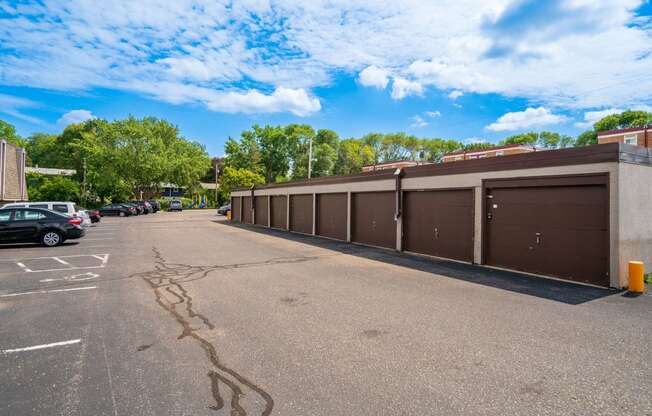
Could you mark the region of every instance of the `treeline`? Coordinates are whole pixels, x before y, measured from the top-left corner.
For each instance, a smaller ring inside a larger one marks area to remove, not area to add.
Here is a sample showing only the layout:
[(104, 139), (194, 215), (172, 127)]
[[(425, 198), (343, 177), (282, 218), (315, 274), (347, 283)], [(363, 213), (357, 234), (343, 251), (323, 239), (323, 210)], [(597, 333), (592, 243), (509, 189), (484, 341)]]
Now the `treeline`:
[(336, 132), (325, 129), (315, 130), (310, 125), (264, 126), (254, 125), (251, 130), (243, 132), (239, 140), (229, 138), (226, 144), (221, 189), (225, 198), (232, 187), (307, 178), (309, 146), (311, 141), (313, 158), (311, 177), (353, 174), (361, 171), (363, 166), (394, 160), (410, 160), (440, 162), (444, 154), (455, 151), (483, 149), (510, 144), (523, 144), (549, 149), (554, 149), (597, 144), (597, 132), (607, 130), (652, 124), (652, 113), (641, 111), (626, 111), (622, 113), (607, 116), (595, 123), (592, 129), (574, 137), (549, 131), (529, 132), (510, 136), (495, 144), (483, 142), (466, 143), (453, 139), (431, 138), (421, 138), (403, 133), (371, 133), (358, 138), (340, 139)]
[(76, 174), (70, 178), (30, 175), (28, 179), (28, 190), (30, 199), (81, 200), (90, 204), (113, 200), (123, 200), (139, 196), (140, 191), (155, 192), (161, 183), (172, 183), (178, 186), (192, 189), (212, 166), (203, 145), (182, 138), (177, 127), (166, 121), (154, 118), (129, 118), (122, 120), (109, 121), (101, 119), (93, 119), (66, 127), (60, 134), (37, 133), (25, 138), (19, 137), (11, 125), (1, 122), (0, 129), (9, 141), (26, 148), (29, 166), (77, 170)]

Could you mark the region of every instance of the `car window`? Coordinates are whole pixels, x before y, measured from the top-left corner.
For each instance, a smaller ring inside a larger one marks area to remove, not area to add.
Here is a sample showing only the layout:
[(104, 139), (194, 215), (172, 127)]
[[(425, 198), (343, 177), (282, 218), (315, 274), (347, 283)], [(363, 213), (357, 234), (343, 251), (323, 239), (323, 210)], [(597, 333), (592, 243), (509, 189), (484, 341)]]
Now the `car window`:
[(32, 208), (39, 208), (48, 209), (48, 204), (30, 204), (29, 207)]
[(53, 208), (51, 208), (55, 211), (64, 213), (68, 213), (68, 206), (65, 204), (53, 204)]
[(4, 211), (0, 211), (0, 222), (5, 222), (9, 221), (10, 216), (12, 211), (8, 210)]
[(46, 217), (44, 214), (38, 211), (24, 210), (16, 210), (14, 216), (14, 220), (17, 221), (25, 221), (42, 219)]

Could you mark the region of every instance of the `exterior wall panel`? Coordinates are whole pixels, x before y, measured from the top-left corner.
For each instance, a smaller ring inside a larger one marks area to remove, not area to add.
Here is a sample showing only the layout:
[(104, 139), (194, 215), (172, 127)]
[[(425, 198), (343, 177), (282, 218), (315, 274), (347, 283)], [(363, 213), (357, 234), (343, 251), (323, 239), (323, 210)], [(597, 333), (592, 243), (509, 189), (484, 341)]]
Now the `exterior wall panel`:
[(233, 196), (231, 204), (232, 208), (231, 210), (232, 214), (232, 221), (236, 222), (240, 222), (242, 221), (241, 216), (241, 210), (242, 198), (237, 196)]
[(347, 193), (336, 193), (334, 194), (317, 194), (316, 234), (322, 236), (342, 240), (347, 240)]

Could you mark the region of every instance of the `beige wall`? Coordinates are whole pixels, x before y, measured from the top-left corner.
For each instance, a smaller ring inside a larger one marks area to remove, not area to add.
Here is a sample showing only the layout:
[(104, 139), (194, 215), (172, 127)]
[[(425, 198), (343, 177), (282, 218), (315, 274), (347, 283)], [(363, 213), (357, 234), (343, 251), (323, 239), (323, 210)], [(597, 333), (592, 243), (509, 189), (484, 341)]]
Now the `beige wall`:
[(3, 140), (0, 143), (0, 201), (7, 202), (27, 200), (25, 173), (25, 164), (26, 156), (24, 150), (16, 147)]
[[(406, 178), (402, 180), (402, 190), (462, 188), (473, 188), (475, 192), (475, 224), (474, 247), (474, 263), (482, 264), (482, 235), (484, 222), (482, 216), (482, 181), (490, 179), (515, 178), (603, 173), (609, 174), (610, 248), (610, 281), (612, 287), (622, 287), (627, 285), (627, 273), (623, 273), (622, 260), (619, 251), (620, 244), (639, 247), (637, 240), (645, 240), (645, 231), (636, 236), (634, 231), (635, 225), (627, 225), (626, 235), (630, 236), (631, 243), (618, 239), (621, 232), (619, 221), (619, 166), (632, 166), (626, 172), (640, 183), (644, 183), (643, 172), (652, 172), (652, 168), (640, 171), (644, 167), (611, 162), (603, 163), (501, 171)], [(395, 179), (388, 179), (365, 182), (354, 182), (325, 185), (283, 187), (256, 190), (256, 195), (277, 195), (338, 192), (363, 192), (389, 190), (395, 190)], [(647, 176), (647, 197), (652, 208), (652, 176)], [(233, 196), (250, 196), (251, 190), (232, 192)], [(649, 246), (652, 232), (647, 230), (647, 243), (640, 246), (640, 251)], [(399, 237), (402, 225), (399, 220), (397, 227)], [(400, 239), (397, 239), (397, 250), (401, 250)], [(643, 210), (639, 207), (638, 212), (646, 212), (649, 218), (649, 210)], [(626, 248), (626, 252), (633, 252), (632, 248)], [(652, 221), (648, 222), (647, 227), (652, 227)], [(620, 203), (630, 203), (621, 199)], [(647, 262), (652, 261), (649, 254)]]
[(619, 167), (620, 172), (618, 189), (619, 193), (620, 222), (619, 227), (619, 262), (620, 284), (621, 288), (627, 286), (628, 268), (628, 261), (645, 261), (646, 273), (652, 272), (652, 167), (622, 163)]

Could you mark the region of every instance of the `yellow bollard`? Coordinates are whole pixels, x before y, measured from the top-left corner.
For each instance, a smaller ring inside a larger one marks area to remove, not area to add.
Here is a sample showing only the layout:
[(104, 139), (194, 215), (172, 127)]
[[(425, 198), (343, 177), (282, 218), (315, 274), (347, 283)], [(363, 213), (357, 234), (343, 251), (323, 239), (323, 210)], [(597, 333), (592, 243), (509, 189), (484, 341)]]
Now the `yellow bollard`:
[(636, 293), (644, 293), (644, 263), (639, 261), (629, 261), (629, 291)]
[(227, 216), (227, 220), (231, 220), (231, 211), (229, 211), (231, 210), (227, 211), (226, 218)]

